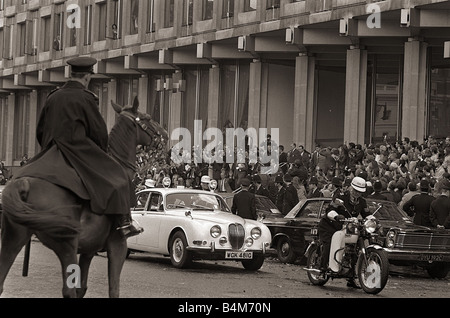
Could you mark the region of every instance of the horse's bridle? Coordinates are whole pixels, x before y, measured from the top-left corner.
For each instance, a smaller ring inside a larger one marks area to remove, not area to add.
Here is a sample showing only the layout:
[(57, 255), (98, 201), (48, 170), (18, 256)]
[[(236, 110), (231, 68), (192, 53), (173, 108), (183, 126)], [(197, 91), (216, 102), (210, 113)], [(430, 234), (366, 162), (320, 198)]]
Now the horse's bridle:
[(139, 116), (139, 112), (137, 116), (135, 116), (129, 112), (125, 110), (120, 113), (120, 115), (121, 115), (128, 119), (129, 119), (139, 126), (144, 132), (152, 138), (153, 138), (153, 134), (150, 133), (150, 127), (143, 122)]

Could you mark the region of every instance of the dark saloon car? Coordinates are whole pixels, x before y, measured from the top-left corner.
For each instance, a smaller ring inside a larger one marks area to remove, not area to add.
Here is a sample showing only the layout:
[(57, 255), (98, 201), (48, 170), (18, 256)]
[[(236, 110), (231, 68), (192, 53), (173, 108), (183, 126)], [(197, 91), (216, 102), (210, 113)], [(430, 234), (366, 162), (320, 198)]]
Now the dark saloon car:
[[(374, 215), (378, 220), (382, 228), (381, 235), (378, 240), (388, 254), (390, 263), (397, 266), (415, 265), (425, 268), (430, 276), (434, 278), (445, 278), (450, 270), (450, 230), (443, 230), (415, 225), (407, 215), (394, 202), (368, 199), (367, 202), (371, 211), (375, 212), (378, 206), (382, 206)], [(316, 231), (320, 218), (324, 216), (325, 212), (331, 201), (330, 197), (302, 200), (284, 217), (267, 217), (262, 221), (270, 229), (272, 236), (272, 248), (276, 249), (280, 261), (284, 263), (292, 263), (304, 255), (307, 247), (313, 238), (312, 231)]]

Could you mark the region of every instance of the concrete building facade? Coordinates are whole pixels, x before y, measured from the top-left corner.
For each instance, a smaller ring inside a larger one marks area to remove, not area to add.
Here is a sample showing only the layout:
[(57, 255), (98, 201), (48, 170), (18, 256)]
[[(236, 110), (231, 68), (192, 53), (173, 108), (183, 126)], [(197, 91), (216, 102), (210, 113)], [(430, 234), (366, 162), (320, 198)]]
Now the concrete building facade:
[(140, 98), (141, 110), (149, 113), (170, 132), (183, 126), (194, 133), (212, 127), (223, 128), (230, 127), (279, 129), (280, 142), (288, 149), (292, 141), (312, 150), (316, 144), (336, 146), (345, 142), (367, 144), (388, 138), (395, 140), (404, 137), (420, 141), (430, 135), (450, 136), (450, 79), (449, 75), (450, 1), (428, 0), (257, 0), (0, 0), (0, 158), (9, 166), (18, 166), (23, 154), (34, 155), (40, 150), (35, 137), (36, 124), (48, 93), (65, 82), (70, 74), (66, 62), (71, 57), (89, 55), (99, 60), (90, 89), (99, 96), (100, 109), (110, 129), (114, 125), (116, 115), (110, 105), (111, 100), (128, 105), (136, 95)]

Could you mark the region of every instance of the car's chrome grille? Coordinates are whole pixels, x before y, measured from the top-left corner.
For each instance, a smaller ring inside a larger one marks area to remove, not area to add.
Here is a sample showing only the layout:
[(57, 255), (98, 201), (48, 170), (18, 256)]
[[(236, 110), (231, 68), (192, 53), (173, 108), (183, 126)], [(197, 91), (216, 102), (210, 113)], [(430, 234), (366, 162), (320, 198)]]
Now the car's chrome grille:
[(401, 233), (397, 236), (396, 247), (398, 248), (409, 249), (413, 248), (414, 249), (428, 250), (432, 248), (434, 250), (445, 250), (450, 251), (450, 235), (440, 234), (434, 233)]
[(233, 249), (239, 249), (243, 246), (245, 238), (245, 232), (244, 227), (240, 224), (230, 224), (228, 229), (229, 235), (229, 241), (232, 246)]

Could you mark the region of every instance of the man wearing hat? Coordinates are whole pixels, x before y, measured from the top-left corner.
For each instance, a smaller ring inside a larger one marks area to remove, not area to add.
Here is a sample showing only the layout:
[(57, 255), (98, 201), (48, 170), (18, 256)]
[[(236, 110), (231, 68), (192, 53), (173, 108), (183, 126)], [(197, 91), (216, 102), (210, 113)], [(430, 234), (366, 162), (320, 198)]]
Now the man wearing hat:
[(318, 181), (316, 177), (314, 176), (312, 176), (308, 184), (309, 191), (307, 197), (308, 198), (318, 198), (323, 197), (323, 194), (318, 187)]
[(283, 210), (283, 204), (285, 192), (285, 186), (284, 181), (282, 176), (278, 175), (275, 179), (275, 183), (277, 190), (276, 196), (275, 203), (279, 211), (282, 212)]
[(89, 206), (90, 210), (95, 214), (115, 216), (117, 221), (117, 229), (126, 237), (139, 234), (142, 230), (132, 225), (130, 210), (134, 194), (132, 183), (125, 170), (107, 153), (108, 143), (108, 134), (107, 127), (103, 118), (99, 111), (98, 99), (96, 95), (87, 89), (97, 60), (89, 57), (77, 57), (66, 62), (71, 66), (71, 77), (62, 87), (51, 92), (48, 96), (45, 104), (41, 112), (37, 126), (36, 137), (43, 150), (33, 158), (17, 173), (16, 177), (37, 177), (48, 181), (71, 191)]
[(233, 214), (235, 214), (243, 218), (257, 220), (256, 208), (255, 195), (249, 192), (249, 188), (251, 183), (248, 178), (243, 178), (241, 181), (241, 186), (242, 190), (233, 196), (233, 201), (231, 210)]
[[(336, 197), (331, 205), (327, 208), (327, 212), (320, 222), (318, 228), (319, 238), (323, 243), (322, 262), (321, 267), (325, 272), (329, 268), (333, 271), (338, 271), (339, 267), (334, 257), (335, 253), (340, 249), (345, 248), (345, 231), (341, 231), (342, 225), (340, 221), (346, 218), (356, 217), (360, 216), (364, 218), (370, 215), (366, 200), (362, 195), (366, 190), (366, 181), (360, 177), (354, 177), (352, 180), (348, 191)], [(354, 288), (360, 288), (353, 279), (348, 279), (347, 286)], [(335, 204), (336, 198), (343, 201), (343, 206)]]
[(284, 176), (284, 182), (286, 186), (285, 192), (284, 195), (283, 204), (282, 211), (281, 209), (282, 214), (286, 215), (297, 205), (299, 201), (298, 194), (296, 189), (292, 184), (292, 177), (289, 173)]
[(260, 176), (261, 175), (255, 175), (253, 178), (254, 183), (253, 192), (257, 195), (259, 195), (264, 196), (269, 198), (270, 196), (270, 194), (268, 190), (265, 186), (262, 185), (262, 180)]
[(442, 229), (450, 229), (450, 181), (447, 179), (442, 179), (440, 184), (441, 194), (431, 203), (430, 210), (430, 220), (433, 226)]
[(420, 182), (420, 194), (414, 196), (403, 205), (403, 209), (409, 216), (414, 217), (414, 224), (430, 227), (431, 226), (430, 215), (430, 208), (432, 203), (436, 198), (429, 194), (430, 188), (428, 180), (422, 179)]

